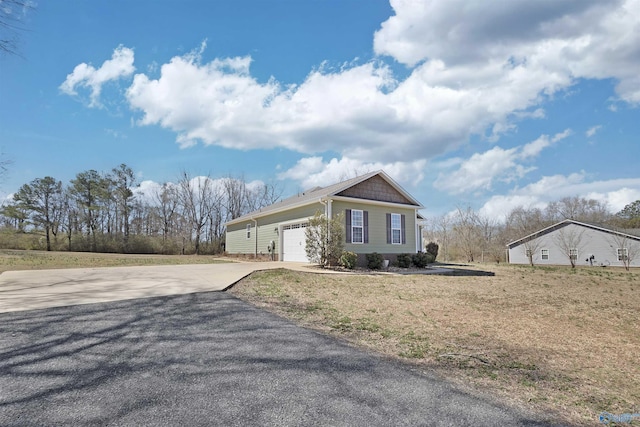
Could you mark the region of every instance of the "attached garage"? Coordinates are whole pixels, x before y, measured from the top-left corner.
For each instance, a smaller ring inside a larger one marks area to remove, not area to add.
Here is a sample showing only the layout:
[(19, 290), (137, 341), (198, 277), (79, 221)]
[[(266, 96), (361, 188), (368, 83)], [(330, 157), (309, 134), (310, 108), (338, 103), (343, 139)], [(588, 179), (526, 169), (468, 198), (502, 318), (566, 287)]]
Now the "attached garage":
[(283, 226), (282, 231), (282, 256), (283, 261), (309, 262), (305, 252), (306, 240), (305, 233), (308, 223), (299, 223)]
[(310, 220), (318, 213), (328, 218), (339, 218), (344, 227), (344, 249), (359, 254), (359, 261), (364, 261), (364, 255), (374, 252), (385, 255), (389, 259), (400, 253), (416, 253), (422, 246), (420, 216), (417, 211), (423, 206), (382, 171), (376, 171), (324, 187), (316, 187), (241, 216), (225, 223), (226, 231), (226, 252), (230, 254), (245, 254), (258, 258), (307, 263), (305, 232), (308, 228)]

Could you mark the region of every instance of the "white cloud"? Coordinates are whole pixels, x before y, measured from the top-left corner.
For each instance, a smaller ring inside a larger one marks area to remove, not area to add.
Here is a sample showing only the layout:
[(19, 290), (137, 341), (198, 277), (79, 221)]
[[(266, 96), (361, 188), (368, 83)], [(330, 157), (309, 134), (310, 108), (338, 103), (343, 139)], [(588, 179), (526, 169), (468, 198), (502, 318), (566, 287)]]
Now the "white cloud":
[[(367, 162), (406, 162), (437, 157), (464, 144), (474, 135), (497, 141), (502, 133), (514, 131), (519, 120), (545, 117), (542, 102), (562, 90), (566, 90), (580, 78), (615, 79), (620, 99), (631, 103), (640, 102), (640, 79), (636, 77), (640, 62), (640, 33), (632, 30), (640, 21), (637, 11), (640, 0), (617, 0), (604, 4), (598, 0), (543, 2), (516, 0), (510, 2), (395, 0), (391, 2), (396, 14), (388, 19), (374, 36), (374, 48), (378, 54), (390, 56), (411, 67), (409, 77), (399, 81), (382, 60), (359, 64), (355, 61), (335, 68), (323, 64), (298, 84), (284, 84), (274, 78), (262, 83), (250, 74), (251, 57), (219, 58), (204, 64), (201, 57), (206, 42), (196, 51), (174, 58), (161, 66), (159, 76), (138, 73), (127, 93), (130, 108), (141, 113), (138, 125), (158, 125), (176, 132), (179, 146), (187, 147), (199, 142), (240, 150), (264, 149), (280, 147), (310, 155), (331, 151)], [(81, 63), (62, 86), (70, 94), (80, 82), (91, 87), (97, 100), (102, 80), (86, 77), (94, 74), (91, 67)]]
[(539, 155), (542, 150), (559, 141), (566, 138), (572, 134), (571, 129), (567, 129), (562, 132), (555, 135), (551, 138), (547, 135), (543, 135), (534, 141), (523, 146), (520, 155), (521, 158), (524, 159), (535, 157)]
[(160, 184), (151, 180), (143, 180), (138, 186), (131, 189), (135, 197), (140, 200), (144, 202), (149, 203), (153, 205), (158, 204), (155, 196), (162, 188), (162, 184)]
[(101, 67), (97, 69), (91, 65), (84, 63), (77, 65), (74, 69), (72, 73), (67, 75), (66, 80), (60, 85), (59, 89), (64, 93), (68, 95), (77, 95), (76, 91), (77, 87), (87, 87), (91, 90), (89, 107), (99, 107), (101, 104), (99, 99), (103, 85), (110, 81), (129, 76), (136, 70), (133, 65), (134, 59), (134, 53), (132, 49), (121, 46), (115, 49), (111, 59), (104, 62)]
[[(242, 150), (283, 148), (305, 154), (298, 164), (278, 174), (281, 179), (294, 179), (306, 188), (331, 183), (356, 173), (384, 169), (402, 183), (420, 182), (429, 160), (461, 147), (473, 137), (495, 142), (504, 134), (516, 132), (518, 121), (545, 118), (544, 102), (583, 79), (613, 79), (618, 97), (611, 99), (610, 110), (623, 103), (640, 104), (640, 31), (640, 0), (529, 1), (467, 0), (390, 0), (395, 12), (374, 35), (374, 47), (379, 59), (365, 63), (356, 61), (332, 68), (324, 64), (310, 72), (303, 82), (288, 84), (277, 80), (259, 81), (251, 73), (252, 57), (217, 58), (204, 63), (202, 57), (206, 42), (196, 50), (136, 75), (126, 93), (130, 108), (140, 114), (135, 124), (143, 126), (155, 125), (174, 131), (181, 148), (200, 143)], [(497, 182), (514, 182), (535, 168), (532, 163), (542, 151), (570, 135), (570, 129), (553, 136), (544, 136), (516, 148), (495, 147), (464, 159), (449, 159), (432, 164), (440, 174), (435, 187), (454, 193), (491, 190)], [(59, 89), (73, 96), (79, 86), (91, 89), (91, 106), (97, 106), (103, 83), (133, 74), (133, 50), (120, 46), (100, 69), (80, 63)], [(521, 200), (542, 200), (552, 194), (537, 195), (535, 186), (548, 187), (556, 181), (584, 179), (584, 173), (567, 176), (544, 177), (540, 181), (492, 202), (495, 206)], [(385, 54), (408, 66), (408, 77), (400, 79), (394, 76)], [(612, 188), (604, 190), (582, 190), (614, 199)], [(559, 182), (557, 188), (574, 188), (578, 183)], [(326, 163), (319, 153), (338, 153)], [(597, 126), (586, 131), (587, 138), (599, 130)]]
[(506, 195), (496, 195), (490, 198), (478, 211), (482, 214), (503, 220), (506, 213), (515, 207), (519, 206), (544, 208), (550, 202), (559, 200), (565, 197), (578, 196), (597, 200), (606, 203), (612, 213), (618, 212), (626, 205), (640, 198), (640, 178), (620, 179), (589, 181), (586, 173), (582, 172), (566, 176), (562, 175), (546, 176), (535, 182), (524, 187), (515, 189)]
[(467, 160), (462, 163), (457, 171), (440, 173), (438, 178), (433, 185), (440, 190), (449, 191), (456, 194), (478, 190), (490, 190), (494, 180), (499, 177), (507, 181), (511, 181), (515, 177), (522, 177), (530, 170), (516, 164), (517, 152), (515, 148), (506, 150), (499, 147), (495, 147), (483, 153), (477, 153), (473, 155)]
[[(597, 0), (569, 1), (540, 1), (514, 0), (506, 2), (495, 0), (452, 0), (444, 2), (433, 0), (390, 0), (396, 14), (384, 22), (374, 36), (374, 50), (381, 55), (388, 55), (411, 67), (423, 61), (440, 64), (456, 74), (463, 85), (474, 79), (482, 79), (488, 64), (499, 64), (507, 75), (510, 68), (518, 71), (520, 80), (536, 83), (529, 78), (542, 73), (556, 76), (556, 84), (567, 86), (574, 78), (615, 78), (618, 82), (616, 89), (621, 99), (631, 103), (640, 103), (640, 78), (637, 73), (640, 60), (640, 34), (637, 30), (640, 19), (640, 0), (615, 0), (604, 2)], [(552, 93), (557, 89), (552, 81), (543, 81), (538, 86), (541, 92)]]
[(482, 153), (475, 153), (468, 160), (449, 162), (449, 165), (459, 168), (454, 171), (446, 170), (440, 173), (434, 184), (436, 188), (456, 194), (481, 190), (491, 190), (493, 184), (496, 180), (507, 183), (512, 182), (524, 176), (536, 168), (531, 166), (525, 166), (520, 162), (530, 160), (538, 156), (543, 149), (571, 135), (572, 131), (568, 129), (551, 137), (544, 135), (533, 141), (523, 146), (506, 149), (497, 146)]
[[(611, 212), (617, 213), (621, 210), (628, 204), (640, 199), (640, 184), (636, 183), (635, 188), (623, 187), (616, 190), (606, 191), (606, 189), (600, 190), (603, 192), (595, 192), (589, 193), (584, 197), (597, 200), (607, 204)], [(632, 185), (634, 183), (628, 183)]]
[(415, 186), (424, 179), (423, 171), (426, 165), (426, 160), (419, 160), (412, 162), (376, 163), (367, 163), (360, 160), (343, 157), (340, 161), (334, 157), (327, 163), (320, 157), (301, 158), (292, 168), (278, 174), (278, 179), (291, 179), (297, 181), (305, 190), (318, 186), (322, 187), (374, 171), (383, 170), (396, 181), (405, 185)]
[(528, 114), (527, 109), (536, 103), (545, 81), (553, 87), (556, 77), (552, 74), (522, 74), (518, 69), (505, 72), (501, 63), (490, 64), (477, 74), (485, 76), (462, 86), (451, 84), (461, 76), (434, 61), (417, 68), (403, 81), (395, 80), (386, 65), (374, 62), (358, 65), (345, 65), (338, 70), (319, 69), (310, 73), (300, 85), (284, 86), (274, 79), (262, 84), (250, 75), (251, 57), (219, 59), (202, 65), (199, 51), (175, 58), (161, 67), (160, 78), (152, 79), (144, 74), (137, 74), (127, 94), (131, 107), (143, 113), (139, 125), (157, 124), (178, 133), (177, 142), (184, 148), (199, 142), (243, 150), (281, 147), (308, 154), (335, 151), (348, 158), (359, 158), (366, 162), (395, 161), (404, 162), (434, 157), (467, 141), (472, 134), (482, 135), (487, 128), (492, 128), (494, 135), (513, 129), (513, 125), (508, 123), (509, 117), (518, 112), (522, 116), (541, 117), (540, 108)]
[(590, 128), (585, 132), (585, 136), (586, 136), (589, 138), (594, 136), (602, 127), (601, 125), (597, 125)]
[(536, 197), (532, 195), (518, 194), (512, 195), (498, 195), (494, 196), (481, 207), (477, 212), (484, 217), (494, 219), (503, 223), (506, 218), (506, 214), (518, 206), (544, 208), (547, 203), (542, 202)]
[(109, 135), (113, 136), (114, 138), (125, 139), (127, 138), (127, 135), (117, 130), (108, 128), (105, 128), (104, 131)]

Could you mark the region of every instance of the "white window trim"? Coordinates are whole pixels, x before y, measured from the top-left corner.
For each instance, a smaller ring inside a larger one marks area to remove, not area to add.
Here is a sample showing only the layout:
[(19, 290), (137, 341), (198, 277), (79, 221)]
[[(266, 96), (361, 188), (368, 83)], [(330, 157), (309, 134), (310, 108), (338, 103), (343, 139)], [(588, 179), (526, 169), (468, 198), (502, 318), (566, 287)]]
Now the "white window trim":
[[(402, 243), (402, 231), (401, 214), (393, 213), (391, 213), (391, 244), (394, 245), (401, 245)], [(398, 242), (394, 242), (394, 231), (397, 230), (398, 232), (398, 238), (399, 236)], [(399, 227), (395, 228), (394, 229), (393, 223), (394, 225), (394, 216), (397, 217)]]
[[(362, 210), (352, 209), (351, 212), (351, 243), (354, 244), (364, 244), (364, 211)], [(361, 223), (362, 225), (358, 226), (354, 225), (354, 215), (355, 211), (360, 213)], [(355, 235), (354, 230), (356, 229), (360, 229), (361, 231), (360, 235), (361, 237), (361, 241), (355, 241)]]
[(616, 253), (618, 262), (619, 261), (626, 261), (628, 258), (628, 248), (624, 247), (622, 248), (617, 248)]
[(550, 258), (549, 249), (541, 249), (541, 260), (549, 260)]
[(246, 238), (248, 241), (251, 237), (251, 224), (247, 224), (246, 227)]
[(575, 261), (577, 261), (578, 257), (578, 249), (576, 248), (573, 248), (569, 249), (569, 257)]

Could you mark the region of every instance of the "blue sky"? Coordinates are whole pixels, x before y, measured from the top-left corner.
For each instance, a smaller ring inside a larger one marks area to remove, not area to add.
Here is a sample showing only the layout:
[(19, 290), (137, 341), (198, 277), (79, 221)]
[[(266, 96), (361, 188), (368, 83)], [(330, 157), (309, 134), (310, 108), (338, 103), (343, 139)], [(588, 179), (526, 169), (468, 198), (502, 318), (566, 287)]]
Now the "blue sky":
[(37, 3), (35, 10), (21, 15), (20, 56), (0, 56), (0, 148), (13, 163), (0, 191), (6, 196), (37, 177), (52, 176), (66, 183), (78, 173), (90, 169), (106, 172), (123, 162), (130, 166), (147, 189), (176, 178), (183, 169), (193, 175), (242, 176), (248, 181), (274, 182), (283, 188), (284, 195), (382, 168), (425, 205), (424, 215), (438, 215), (467, 204), (487, 215), (498, 217), (516, 205), (539, 206), (566, 196), (584, 196), (607, 202), (614, 213), (640, 197), (640, 29), (640, 0), (510, 1), (255, 0), (170, 2), (145, 0), (100, 2), (67, 0)]

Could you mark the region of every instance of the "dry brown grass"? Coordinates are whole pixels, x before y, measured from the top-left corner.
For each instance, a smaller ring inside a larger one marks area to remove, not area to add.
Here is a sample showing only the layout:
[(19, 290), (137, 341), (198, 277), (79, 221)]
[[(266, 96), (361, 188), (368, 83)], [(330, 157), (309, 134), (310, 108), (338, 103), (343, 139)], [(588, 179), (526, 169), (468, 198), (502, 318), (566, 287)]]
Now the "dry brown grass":
[(229, 262), (217, 257), (212, 256), (176, 255), (147, 255), (113, 254), (77, 252), (56, 252), (13, 250), (0, 250), (0, 272), (12, 270), (24, 270), (70, 268), (97, 267), (130, 266), (161, 265), (190, 264), (197, 264), (221, 262)]
[(339, 336), (361, 346), (435, 370), (441, 375), (461, 385), (493, 394), (506, 401), (538, 411), (551, 411), (554, 420), (579, 425), (598, 425), (598, 416), (603, 410), (614, 414), (640, 412), (640, 270), (628, 272), (611, 268), (538, 268), (507, 266), (484, 266), (496, 276), (368, 275), (321, 275), (280, 270), (256, 273), (235, 286), (231, 292), (244, 299), (295, 320), (301, 324)]

